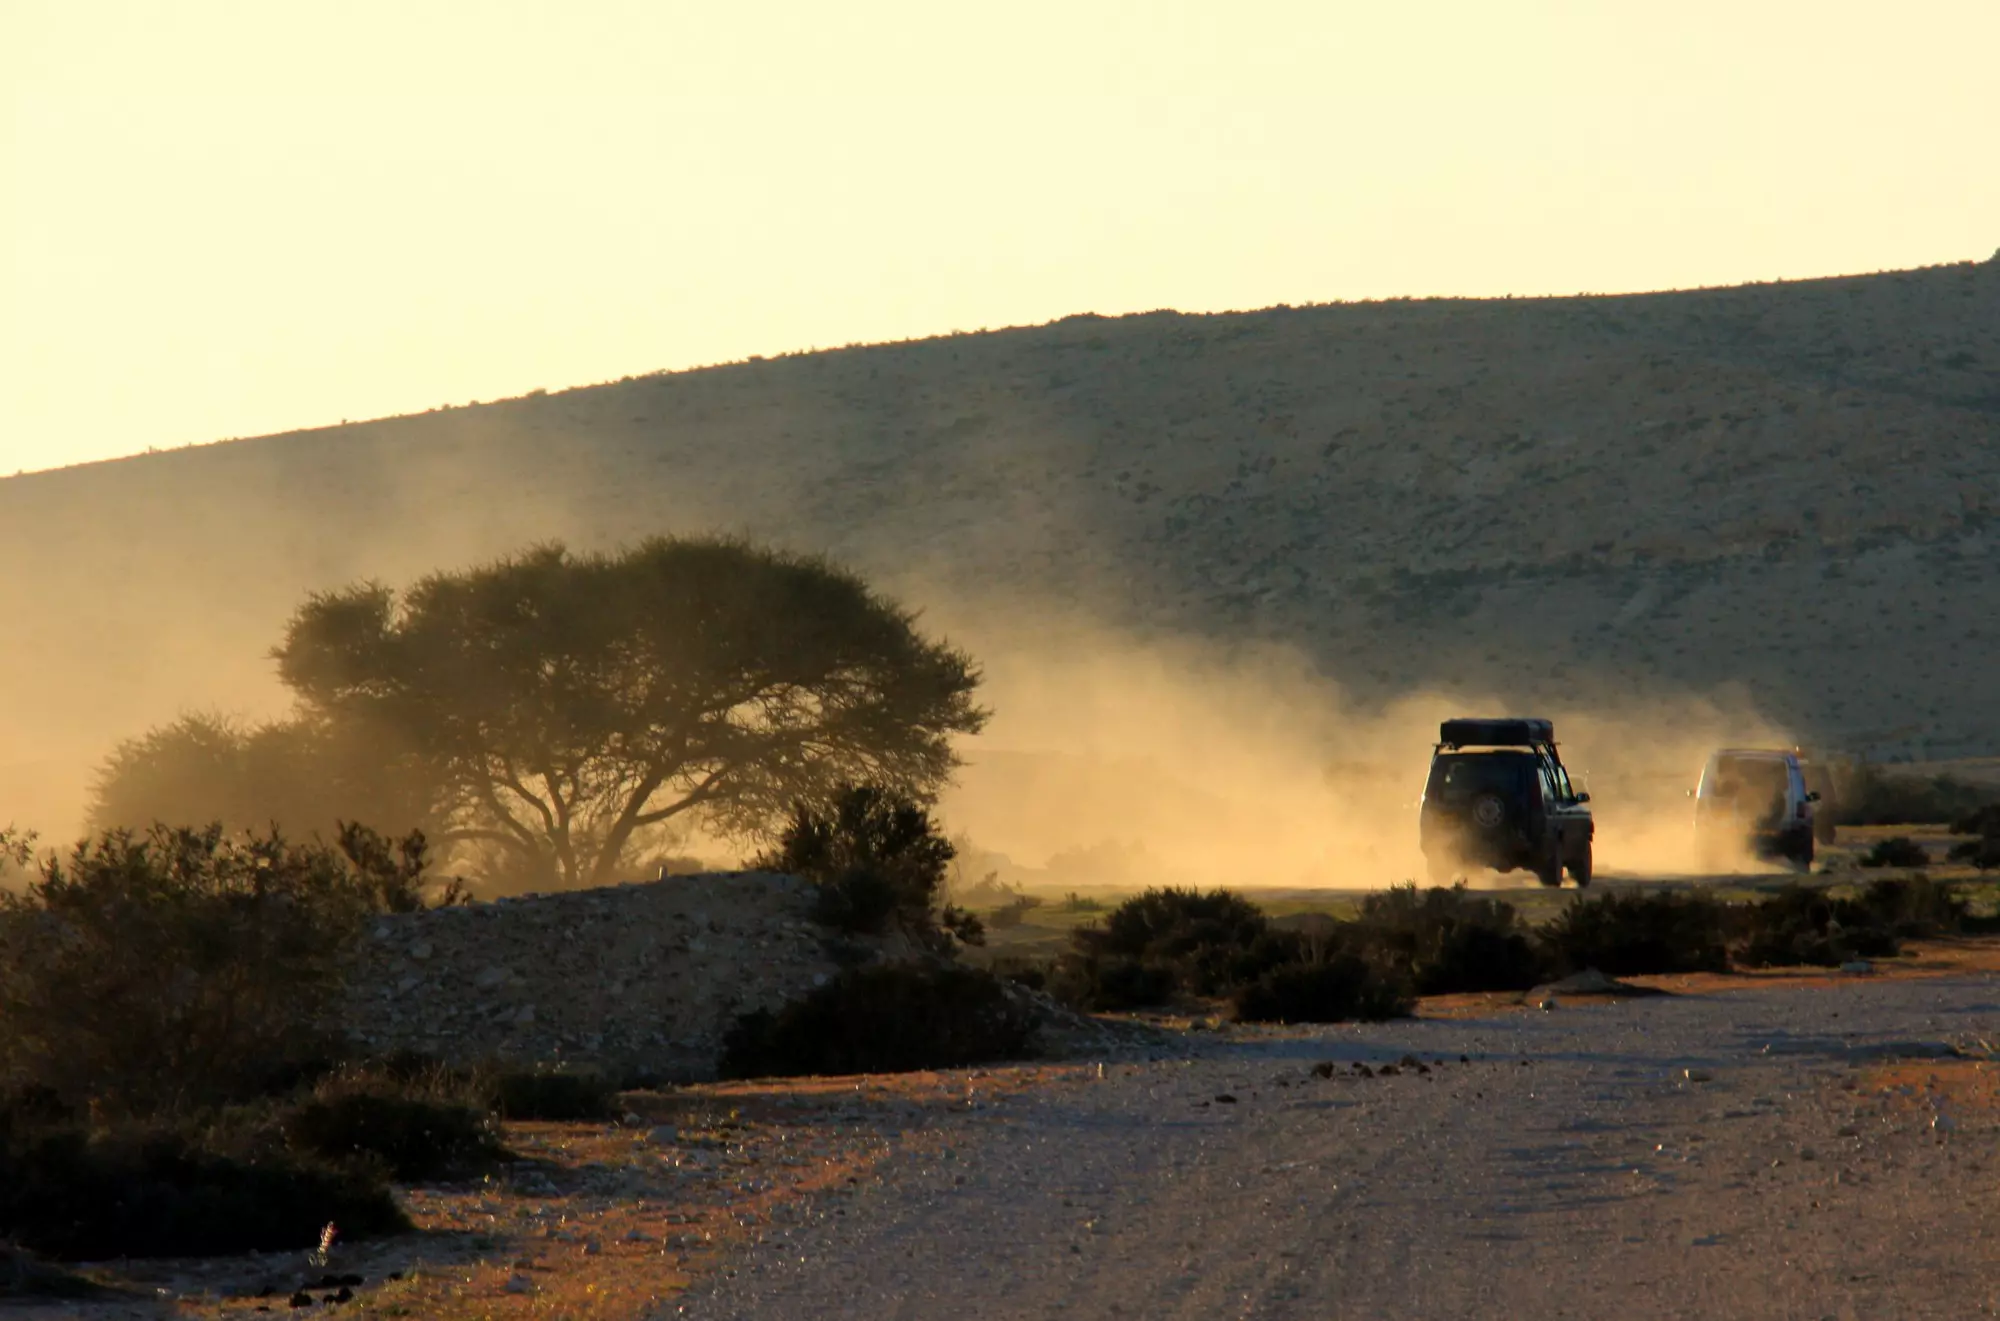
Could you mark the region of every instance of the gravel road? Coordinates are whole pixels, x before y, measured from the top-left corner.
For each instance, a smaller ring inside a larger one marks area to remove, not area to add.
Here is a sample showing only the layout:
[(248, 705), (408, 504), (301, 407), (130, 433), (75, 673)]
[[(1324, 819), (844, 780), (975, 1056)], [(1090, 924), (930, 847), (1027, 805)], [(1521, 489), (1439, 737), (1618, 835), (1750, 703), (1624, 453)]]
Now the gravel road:
[[(820, 1204), (768, 1236), (666, 1313), (697, 1318), (1455, 1318), (1966, 1318), (2000, 1307), (1993, 1180), (1994, 1115), (1866, 1084), (1864, 1065), (1985, 1032), (2000, 1013), (2000, 986), (1976, 980), (1856, 982), (1813, 990), (1769, 990), (1591, 1004), (1482, 1019), (1304, 1030), (1210, 1042), (1195, 1059), (1106, 1064), (1104, 1076), (974, 1111), (946, 1126), (940, 1150), (905, 1158), (878, 1184)], [(1412, 1053), (1430, 1069), (1364, 1077), (1351, 1066), (1395, 1062)]]

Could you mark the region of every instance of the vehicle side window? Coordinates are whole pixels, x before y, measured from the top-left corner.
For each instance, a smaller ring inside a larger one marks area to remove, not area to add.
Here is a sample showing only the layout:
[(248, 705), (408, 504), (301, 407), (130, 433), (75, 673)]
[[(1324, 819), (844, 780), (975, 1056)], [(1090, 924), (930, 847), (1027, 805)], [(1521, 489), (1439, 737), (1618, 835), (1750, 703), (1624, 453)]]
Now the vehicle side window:
[(1539, 773), (1538, 778), (1540, 786), (1542, 799), (1545, 805), (1552, 805), (1558, 801), (1558, 797), (1550, 766), (1545, 761), (1538, 766)]
[(1558, 765), (1553, 768), (1554, 784), (1558, 794), (1565, 802), (1575, 798), (1574, 790), (1565, 767)]

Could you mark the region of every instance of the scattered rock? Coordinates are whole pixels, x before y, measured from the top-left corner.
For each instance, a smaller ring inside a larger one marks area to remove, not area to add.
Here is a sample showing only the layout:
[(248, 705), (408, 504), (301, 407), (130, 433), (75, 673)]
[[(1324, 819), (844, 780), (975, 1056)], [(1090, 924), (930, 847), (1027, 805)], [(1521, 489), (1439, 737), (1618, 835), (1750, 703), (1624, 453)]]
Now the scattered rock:
[(1839, 971), (1845, 974), (1856, 975), (1866, 975), (1873, 972), (1873, 964), (1866, 960), (1854, 960), (1840, 964)]
[(1708, 1070), (1690, 1067), (1683, 1070), (1687, 1081), (1695, 1083), (1705, 1083), (1713, 1081), (1714, 1074)]

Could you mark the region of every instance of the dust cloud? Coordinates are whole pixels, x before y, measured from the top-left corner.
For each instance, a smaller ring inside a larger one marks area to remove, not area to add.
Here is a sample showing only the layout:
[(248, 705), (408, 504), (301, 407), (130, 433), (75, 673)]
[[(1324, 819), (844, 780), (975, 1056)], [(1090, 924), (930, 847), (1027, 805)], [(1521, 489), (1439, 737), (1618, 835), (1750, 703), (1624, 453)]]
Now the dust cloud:
[(970, 869), (993, 868), (1007, 882), (1035, 888), (1188, 884), (1242, 887), (1368, 889), (1424, 877), (1416, 812), (1439, 720), (1456, 714), (1550, 715), (1574, 780), (1593, 795), (1599, 870), (1636, 876), (1695, 873), (1689, 791), (1711, 749), (1730, 744), (1789, 746), (1789, 737), (1747, 706), (1684, 693), (1632, 698), (1611, 709), (1534, 708), (1474, 690), (1413, 692), (1385, 704), (1359, 703), (1294, 650), (1228, 649), (1182, 640), (1136, 640), (1078, 627), (1026, 646), (1002, 644), (983, 650), (994, 722), (966, 748), (966, 765), (940, 805), (941, 818), (985, 854)]

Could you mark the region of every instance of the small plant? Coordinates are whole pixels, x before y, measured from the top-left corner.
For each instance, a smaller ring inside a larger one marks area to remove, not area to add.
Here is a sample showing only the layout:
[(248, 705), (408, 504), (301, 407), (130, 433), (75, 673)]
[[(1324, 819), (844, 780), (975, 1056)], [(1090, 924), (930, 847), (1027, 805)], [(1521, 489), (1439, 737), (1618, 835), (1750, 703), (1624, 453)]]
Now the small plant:
[(1860, 866), (1867, 868), (1918, 868), (1928, 866), (1931, 860), (1928, 851), (1920, 844), (1906, 836), (1895, 836), (1878, 841), (1858, 860)]
[(1303, 1023), (1314, 1022), (1379, 1021), (1408, 1015), (1411, 1002), (1400, 986), (1358, 955), (1338, 953), (1322, 961), (1286, 963), (1271, 969), (1236, 990), (1231, 999), (1235, 1015), (1239, 1021)]
[(1552, 971), (1577, 972), (1592, 969), (1613, 977), (1725, 970), (1727, 965), (1723, 906), (1705, 895), (1668, 893), (1624, 894), (1614, 892), (1575, 900), (1542, 929), (1539, 940)]
[(504, 1119), (569, 1122), (608, 1119), (616, 1116), (617, 1088), (607, 1076), (592, 1070), (538, 1069), (501, 1071), (488, 1075), (479, 1088), (480, 1100), (494, 1113)]
[(1983, 871), (2000, 868), (2000, 804), (1990, 804), (1951, 823), (1953, 833), (1975, 837), (1953, 845), (1949, 853), (1951, 860), (1965, 862)]
[(822, 986), (775, 1012), (760, 1010), (741, 1017), (726, 1036), (721, 1071), (725, 1077), (804, 1076), (946, 1068), (1018, 1058), (1026, 1054), (1035, 1026), (1035, 1014), (991, 973), (959, 966), (898, 962), (848, 968)]

